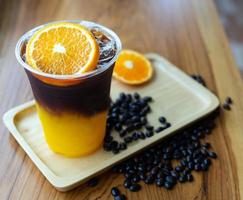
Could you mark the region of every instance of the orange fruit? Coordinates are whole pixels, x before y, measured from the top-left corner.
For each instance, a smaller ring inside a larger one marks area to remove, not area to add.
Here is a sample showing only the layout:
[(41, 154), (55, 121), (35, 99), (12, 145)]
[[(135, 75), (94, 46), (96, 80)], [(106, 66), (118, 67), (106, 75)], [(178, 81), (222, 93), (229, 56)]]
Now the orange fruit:
[(115, 78), (125, 83), (133, 85), (141, 84), (146, 82), (151, 79), (153, 71), (152, 65), (151, 64), (149, 60), (143, 55), (135, 51), (131, 50), (123, 50), (119, 55), (117, 60), (115, 64), (113, 75)]
[(40, 71), (51, 74), (64, 75), (68, 75), (82, 73), (86, 72), (91, 71), (96, 67), (99, 57), (99, 47), (94, 37), (90, 31), (85, 27), (79, 24), (72, 23), (66, 22), (60, 22), (47, 25), (35, 32), (28, 42), (26, 48), (26, 60), (29, 65), (34, 68)]

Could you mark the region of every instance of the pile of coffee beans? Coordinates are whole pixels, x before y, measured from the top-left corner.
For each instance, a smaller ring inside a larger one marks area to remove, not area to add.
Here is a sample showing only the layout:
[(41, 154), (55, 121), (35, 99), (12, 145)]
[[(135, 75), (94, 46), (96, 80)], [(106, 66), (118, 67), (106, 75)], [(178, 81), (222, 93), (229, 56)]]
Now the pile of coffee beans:
[[(136, 192), (142, 189), (141, 183), (148, 184), (155, 184), (158, 188), (172, 189), (178, 183), (192, 182), (193, 178), (192, 171), (207, 171), (212, 163), (212, 159), (217, 159), (217, 154), (213, 151), (210, 143), (205, 141), (206, 136), (210, 134), (215, 126), (215, 120), (219, 115), (219, 110), (216, 110), (207, 117), (184, 129), (179, 131), (170, 137), (153, 146), (146, 149), (142, 152), (124, 161), (111, 169), (115, 173), (121, 173), (124, 177), (124, 182), (123, 186), (131, 192)], [(151, 112), (150, 103), (154, 100), (150, 97), (140, 97), (139, 93), (129, 94), (121, 93), (115, 102), (112, 103), (107, 121), (107, 131), (103, 148), (107, 151), (111, 151), (115, 154), (122, 150), (126, 149), (128, 144), (139, 139), (145, 139), (152, 136), (156, 133), (158, 133), (171, 126), (164, 116), (159, 117), (160, 126), (155, 128), (148, 123), (147, 114)], [(126, 196), (119, 191), (117, 187), (113, 187), (111, 193), (115, 200), (125, 200)], [(191, 77), (201, 84), (206, 87), (206, 83), (200, 75), (192, 75)], [(111, 134), (111, 130), (115, 130), (123, 140), (122, 142), (115, 141)], [(228, 105), (232, 104), (232, 99), (228, 98), (226, 100)]]
[[(155, 128), (148, 123), (147, 115), (151, 112), (151, 108), (149, 104), (153, 101), (152, 97), (148, 96), (142, 97), (137, 93), (131, 94), (126, 94), (122, 92), (119, 96), (115, 101), (111, 103), (111, 105), (107, 119), (106, 134), (104, 141), (104, 145), (103, 146), (105, 151), (111, 151), (116, 154), (123, 150), (127, 149), (127, 145), (135, 141), (140, 140), (144, 140), (170, 127), (171, 125), (164, 116), (159, 117), (159, 121), (161, 125)], [(114, 139), (112, 135), (113, 129), (119, 136), (119, 141)]]
[(217, 154), (211, 150), (211, 145), (207, 142), (202, 142), (203, 138), (210, 134), (215, 125), (214, 121), (219, 112), (217, 111), (194, 125), (178, 132), (178, 133), (154, 146), (135, 156), (114, 167), (113, 172), (124, 174), (124, 187), (133, 192), (141, 189), (140, 181), (146, 184), (155, 184), (159, 187), (163, 187), (167, 189), (172, 189), (178, 182), (181, 183), (193, 181), (192, 171), (207, 171), (212, 163), (211, 159), (217, 158)]

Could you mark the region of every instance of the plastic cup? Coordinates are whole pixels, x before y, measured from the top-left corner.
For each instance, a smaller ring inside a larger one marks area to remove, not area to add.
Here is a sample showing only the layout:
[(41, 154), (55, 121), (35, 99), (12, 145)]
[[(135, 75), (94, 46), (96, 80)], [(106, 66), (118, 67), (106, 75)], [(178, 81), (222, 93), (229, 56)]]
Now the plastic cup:
[(109, 36), (113, 40), (115, 41), (117, 51), (114, 57), (109, 61), (98, 68), (88, 73), (71, 75), (57, 75), (49, 74), (36, 70), (23, 61), (23, 55), (26, 43), (31, 36), (39, 29), (47, 25), (45, 24), (37, 27), (24, 34), (19, 40), (16, 46), (15, 53), (19, 64), (24, 68), (29, 80), (36, 103), (37, 112), (41, 123), (46, 141), (51, 150), (68, 157), (77, 157), (89, 154), (99, 149), (102, 145), (105, 134), (107, 115), (110, 103), (110, 91), (111, 79), (114, 65), (121, 48), (121, 43), (119, 37), (111, 30), (101, 25), (92, 22), (82, 21), (69, 21), (67, 22), (79, 23), (88, 27), (96, 27)]

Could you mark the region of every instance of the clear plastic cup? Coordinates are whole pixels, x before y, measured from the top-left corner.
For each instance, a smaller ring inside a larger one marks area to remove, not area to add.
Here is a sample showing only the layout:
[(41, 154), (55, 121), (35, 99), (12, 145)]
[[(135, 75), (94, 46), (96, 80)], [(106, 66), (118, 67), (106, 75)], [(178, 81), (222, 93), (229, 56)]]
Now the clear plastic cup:
[(18, 62), (25, 69), (35, 98), (37, 111), (40, 121), (42, 125), (45, 138), (48, 145), (54, 152), (70, 157), (77, 157), (89, 154), (99, 149), (102, 145), (105, 134), (107, 115), (110, 103), (110, 91), (111, 79), (114, 65), (121, 48), (121, 43), (119, 37), (111, 30), (101, 25), (91, 22), (74, 20), (76, 21), (67, 21), (69, 22), (81, 24), (89, 28), (97, 28), (106, 35), (113, 41), (116, 48), (116, 52), (113, 58), (106, 62), (104, 60), (103, 64), (98, 64), (97, 69), (87, 73), (71, 75), (58, 75), (48, 74), (37, 70), (28, 65), (24, 60), (23, 55), (25, 51), (25, 45), (29, 38), (39, 29), (47, 25), (45, 24), (37, 27), (24, 34), (19, 40), (16, 46), (15, 52)]

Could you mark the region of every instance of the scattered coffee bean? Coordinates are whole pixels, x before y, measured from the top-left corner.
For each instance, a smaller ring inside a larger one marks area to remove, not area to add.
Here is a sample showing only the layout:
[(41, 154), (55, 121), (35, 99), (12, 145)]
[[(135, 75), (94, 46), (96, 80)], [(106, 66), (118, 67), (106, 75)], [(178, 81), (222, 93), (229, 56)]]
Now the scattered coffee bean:
[(192, 78), (200, 84), (204, 86), (205, 87), (206, 87), (206, 83), (204, 79), (203, 79), (201, 75), (193, 75), (195, 74), (191, 75)]
[(225, 103), (223, 103), (223, 108), (226, 110), (231, 110), (231, 108), (229, 104)]
[(226, 97), (225, 103), (230, 104), (234, 103), (233, 102), (231, 97)]
[(167, 122), (165, 125), (165, 128), (167, 128), (171, 127), (171, 124)]
[(112, 196), (116, 196), (120, 195), (120, 192), (117, 187), (113, 187), (111, 190), (111, 192)]
[(210, 152), (209, 150), (208, 155), (209, 157), (213, 158), (217, 158), (217, 154), (214, 152)]
[(159, 122), (163, 124), (166, 123), (166, 118), (162, 116), (160, 117), (159, 118)]
[(151, 137), (155, 134), (151, 131), (148, 131), (145, 133), (146, 137)]
[(166, 128), (159, 126), (161, 127), (156, 128), (155, 131), (157, 133), (159, 133), (165, 129)]
[(92, 187), (93, 187), (97, 186), (99, 181), (97, 177), (95, 177), (91, 179), (87, 182), (87, 186)]
[(116, 196), (115, 195), (114, 200), (126, 200), (126, 197), (123, 193), (122, 195)]

